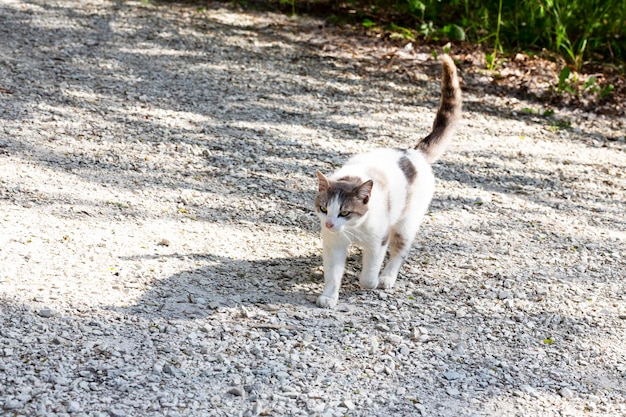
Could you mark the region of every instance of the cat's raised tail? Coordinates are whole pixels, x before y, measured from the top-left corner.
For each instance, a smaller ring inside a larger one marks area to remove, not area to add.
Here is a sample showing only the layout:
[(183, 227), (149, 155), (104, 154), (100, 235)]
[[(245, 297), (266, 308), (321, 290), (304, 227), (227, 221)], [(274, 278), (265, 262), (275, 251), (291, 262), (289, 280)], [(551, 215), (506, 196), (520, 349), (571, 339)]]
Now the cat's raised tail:
[(439, 57), (442, 62), (441, 97), (440, 104), (438, 109), (431, 133), (420, 141), (414, 148), (423, 152), (427, 161), (431, 164), (439, 159), (449, 144), (459, 122), (461, 118), (461, 112), (462, 104), (461, 91), (456, 67), (452, 59), (447, 55), (443, 55)]

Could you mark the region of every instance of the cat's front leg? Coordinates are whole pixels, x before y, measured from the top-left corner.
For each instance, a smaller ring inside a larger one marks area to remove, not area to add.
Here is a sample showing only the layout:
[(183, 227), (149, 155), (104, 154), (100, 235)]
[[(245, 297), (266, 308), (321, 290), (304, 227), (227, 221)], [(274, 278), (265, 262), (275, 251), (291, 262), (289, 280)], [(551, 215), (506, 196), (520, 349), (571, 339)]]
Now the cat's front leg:
[(325, 239), (323, 246), (323, 259), (325, 286), (323, 291), (317, 300), (317, 306), (324, 308), (334, 308), (337, 304), (341, 282), (345, 267), (348, 246), (348, 242), (339, 241), (335, 239)]
[(363, 247), (363, 267), (359, 279), (360, 286), (364, 289), (373, 289), (378, 287), (379, 283), (379, 274), (387, 249), (387, 243), (384, 238), (382, 244), (370, 247)]

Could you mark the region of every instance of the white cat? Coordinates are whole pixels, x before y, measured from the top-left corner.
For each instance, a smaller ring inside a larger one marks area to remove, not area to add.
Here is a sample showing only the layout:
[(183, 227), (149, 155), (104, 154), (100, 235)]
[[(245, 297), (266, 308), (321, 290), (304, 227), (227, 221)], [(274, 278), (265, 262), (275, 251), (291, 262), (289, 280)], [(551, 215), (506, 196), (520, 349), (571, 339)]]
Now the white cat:
[[(442, 97), (431, 133), (419, 142), (414, 149), (381, 149), (353, 157), (340, 169), (328, 177), (318, 171), (319, 191), (315, 201), (315, 210), (321, 222), (323, 245), (323, 260), (325, 287), (317, 302), (320, 307), (335, 308), (349, 247), (353, 243), (362, 248), (363, 264), (359, 279), (360, 286), (367, 289), (392, 287), (396, 280), (399, 270), (409, 253), (413, 241), (434, 193), (434, 177), (430, 165), (441, 156), (450, 140), (461, 116), (461, 93), (455, 65), (449, 56), (445, 55), (441, 57), (443, 72), (441, 86)], [(379, 273), (389, 246), (389, 259), (383, 271)]]

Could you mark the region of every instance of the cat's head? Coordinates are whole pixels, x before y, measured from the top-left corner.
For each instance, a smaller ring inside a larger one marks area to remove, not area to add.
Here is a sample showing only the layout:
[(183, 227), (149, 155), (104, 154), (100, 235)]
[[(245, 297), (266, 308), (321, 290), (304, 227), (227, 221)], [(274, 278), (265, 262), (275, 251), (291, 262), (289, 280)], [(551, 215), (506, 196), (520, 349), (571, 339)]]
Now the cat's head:
[(373, 180), (362, 181), (359, 177), (346, 177), (335, 180), (331, 180), (325, 177), (321, 172), (317, 171), (319, 183), (319, 188), (317, 196), (315, 200), (315, 211), (320, 220), (322, 228), (334, 232), (342, 232), (345, 227), (356, 226), (360, 223), (368, 211), (368, 203), (370, 199), (373, 185)]

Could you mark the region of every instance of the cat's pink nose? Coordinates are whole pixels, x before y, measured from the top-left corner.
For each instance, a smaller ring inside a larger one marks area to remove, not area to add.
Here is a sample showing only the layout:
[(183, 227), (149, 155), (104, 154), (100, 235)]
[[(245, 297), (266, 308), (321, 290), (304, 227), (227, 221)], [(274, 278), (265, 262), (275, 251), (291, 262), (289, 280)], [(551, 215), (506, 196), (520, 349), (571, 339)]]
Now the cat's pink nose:
[(330, 221), (326, 221), (325, 224), (326, 227), (330, 229), (332, 229), (334, 227), (334, 223), (333, 223)]

